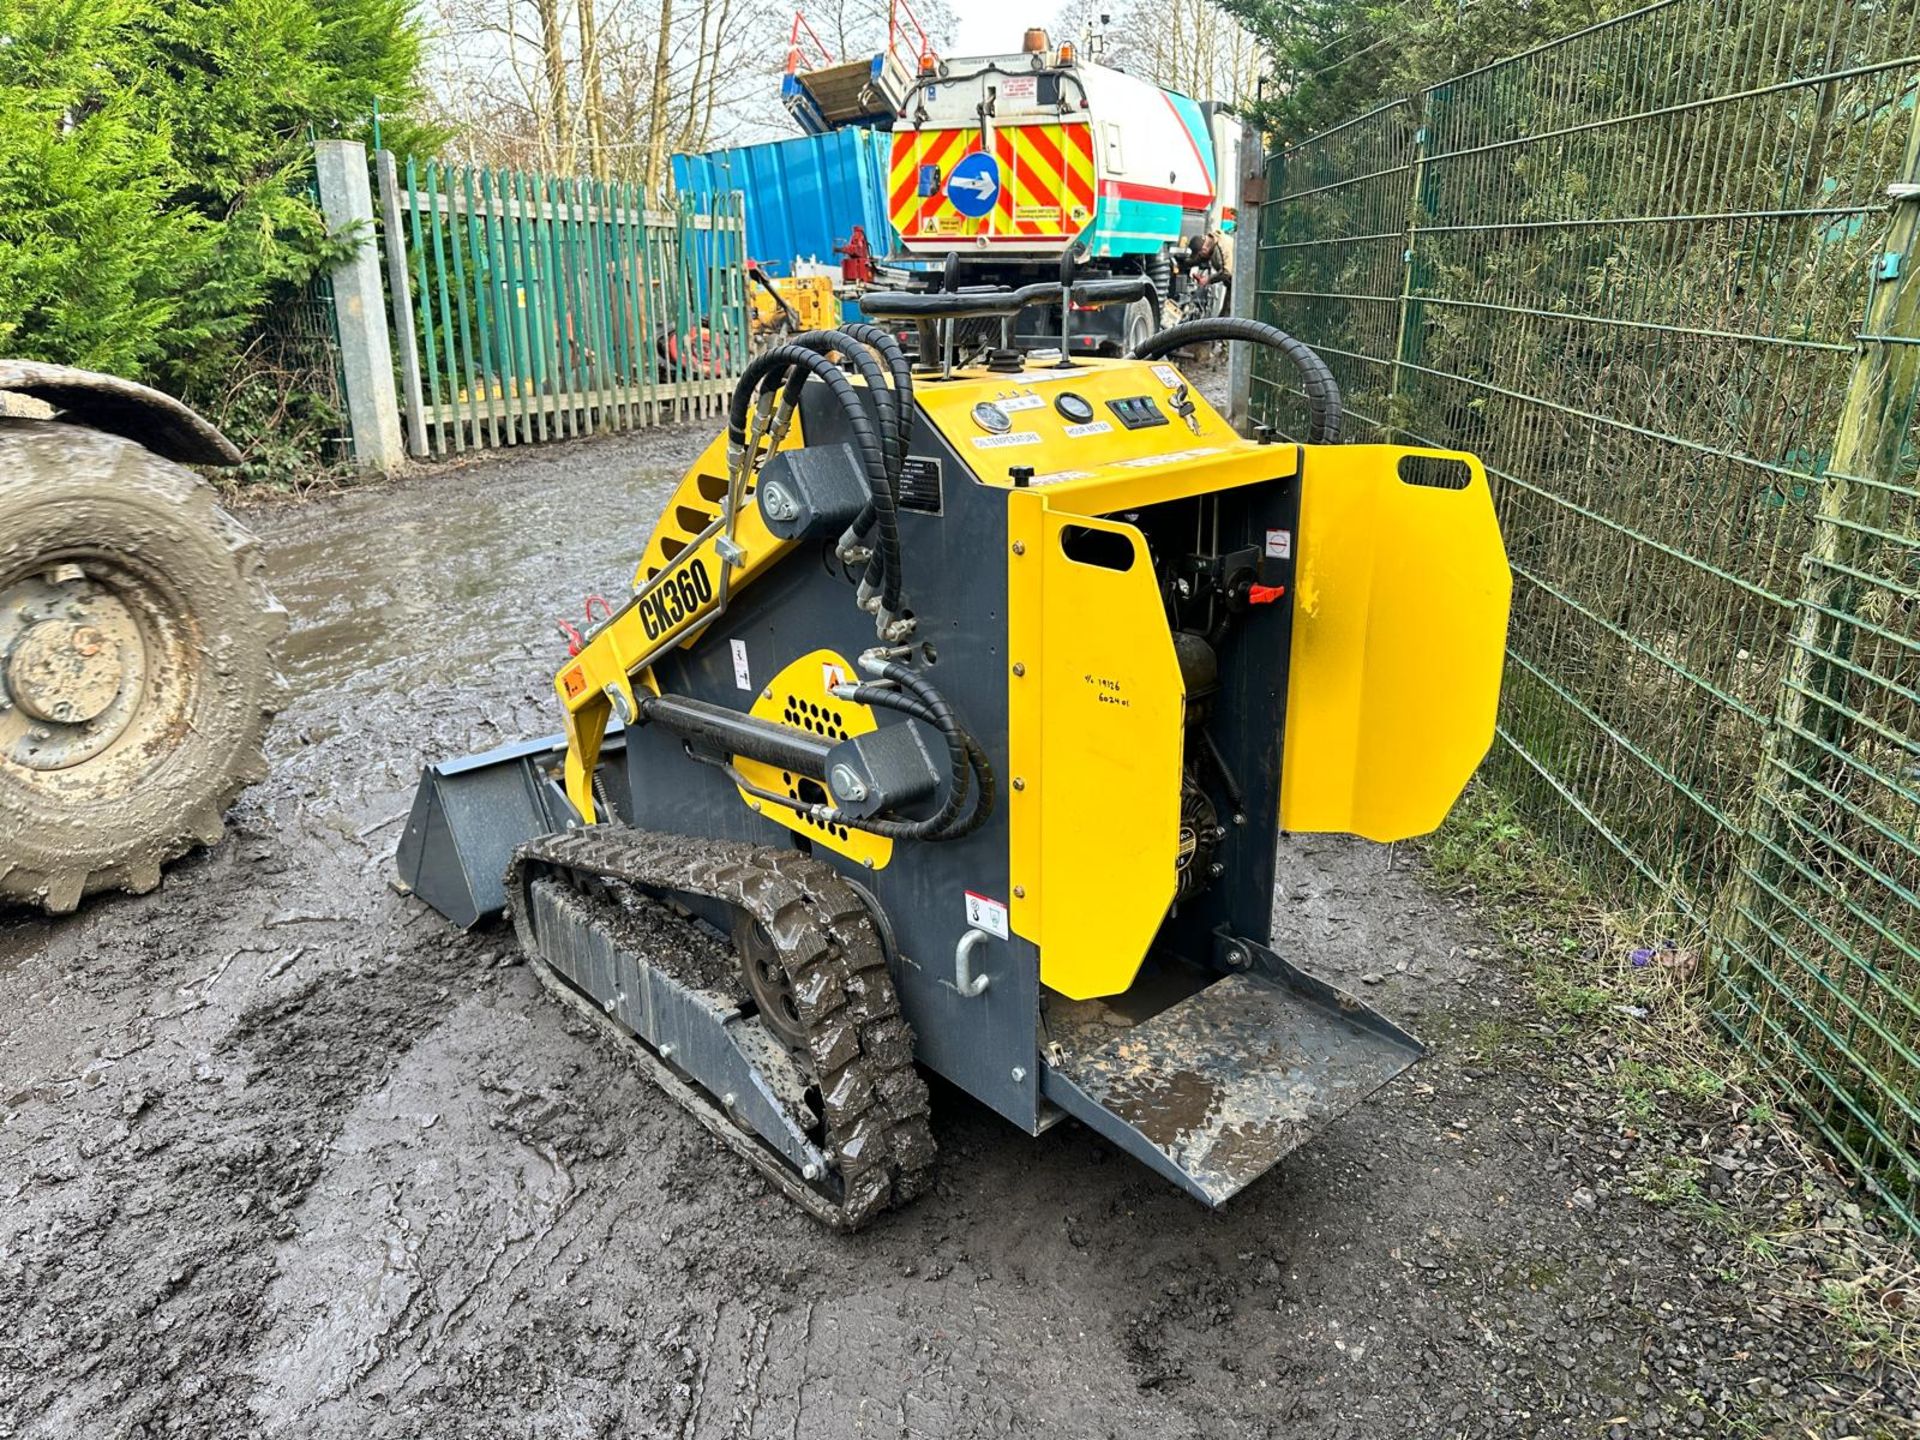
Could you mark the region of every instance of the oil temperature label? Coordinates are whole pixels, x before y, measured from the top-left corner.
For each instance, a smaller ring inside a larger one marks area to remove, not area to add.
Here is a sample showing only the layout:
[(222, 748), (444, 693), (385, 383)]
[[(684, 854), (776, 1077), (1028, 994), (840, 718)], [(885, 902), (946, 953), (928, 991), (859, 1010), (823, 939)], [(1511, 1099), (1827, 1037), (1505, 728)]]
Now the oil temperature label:
[(1069, 438), (1080, 438), (1112, 432), (1112, 426), (1108, 421), (1102, 420), (1066, 426), (1065, 433)]
[(939, 458), (908, 456), (901, 467), (899, 507), (904, 510), (936, 515), (942, 514), (942, 465)]
[(972, 443), (976, 448), (987, 449), (1034, 445), (1041, 443), (1041, 437), (1037, 432), (1026, 431), (995, 435), (972, 436)]
[(968, 925), (1004, 940), (1009, 938), (1008, 910), (1005, 904), (973, 891), (965, 891), (966, 918)]

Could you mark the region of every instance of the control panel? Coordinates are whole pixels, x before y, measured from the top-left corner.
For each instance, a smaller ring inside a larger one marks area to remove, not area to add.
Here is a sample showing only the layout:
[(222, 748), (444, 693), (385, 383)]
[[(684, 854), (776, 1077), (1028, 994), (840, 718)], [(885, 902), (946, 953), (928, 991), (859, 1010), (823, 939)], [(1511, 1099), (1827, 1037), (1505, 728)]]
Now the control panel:
[(1169, 424), (1168, 418), (1161, 410), (1154, 397), (1147, 395), (1138, 395), (1107, 400), (1107, 406), (1126, 429), (1134, 430)]

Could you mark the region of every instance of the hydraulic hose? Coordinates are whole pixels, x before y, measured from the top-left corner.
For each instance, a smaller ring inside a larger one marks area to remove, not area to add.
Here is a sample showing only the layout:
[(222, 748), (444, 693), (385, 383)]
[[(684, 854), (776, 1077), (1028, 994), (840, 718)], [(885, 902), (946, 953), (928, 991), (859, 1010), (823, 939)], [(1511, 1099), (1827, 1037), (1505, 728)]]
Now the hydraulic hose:
[(1134, 359), (1156, 359), (1185, 344), (1216, 340), (1241, 340), (1279, 349), (1299, 371), (1310, 413), (1309, 442), (1317, 444), (1339, 443), (1344, 413), (1338, 384), (1329, 366), (1309, 346), (1275, 327), (1239, 317), (1222, 317), (1183, 322), (1153, 335), (1131, 353)]
[[(893, 402), (896, 419), (897, 454), (890, 473), (897, 510), (900, 478), (911, 444), (911, 432), (914, 413), (912, 365), (896, 338), (882, 327), (868, 322), (856, 322), (841, 326), (841, 332), (865, 344), (880, 354), (887, 366), (893, 382)], [(874, 522), (874, 511), (870, 504), (865, 506), (842, 539), (842, 549), (860, 545), (871, 530)], [(878, 578), (869, 574), (869, 583)]]
[[(993, 771), (985, 752), (959, 724), (947, 702), (931, 684), (905, 666), (893, 666), (894, 673), (881, 672), (904, 688), (897, 691), (869, 683), (837, 688), (835, 694), (849, 701), (892, 710), (937, 729), (948, 746), (950, 760), (960, 755), (951, 772), (948, 794), (939, 811), (922, 819), (896, 822), (859, 822), (900, 827), (885, 832), (899, 837), (941, 841), (962, 838), (978, 829), (991, 814), (996, 795)], [(964, 818), (959, 813), (970, 792), (969, 771), (978, 778), (977, 799)]]
[(911, 442), (911, 427), (913, 416), (913, 384), (911, 363), (896, 338), (883, 327), (869, 322), (857, 322), (842, 325), (841, 332), (865, 344), (880, 354), (892, 377), (895, 410), (898, 420), (897, 440), (900, 463), (904, 464)]
[[(967, 751), (971, 768), (977, 784), (976, 798), (965, 817), (924, 838), (942, 841), (962, 838), (976, 831), (991, 816), (996, 796), (996, 784), (990, 760), (970, 734), (961, 729), (959, 736)], [(867, 704), (890, 709), (931, 725), (937, 724), (934, 713), (913, 697), (902, 692), (859, 688), (855, 697)]]
[(773, 376), (785, 376), (790, 399), (796, 397), (808, 374), (821, 381), (845, 414), (866, 474), (875, 514), (882, 582), (880, 592), (881, 605), (890, 616), (900, 611), (900, 566), (898, 533), (883, 444), (879, 432), (846, 376), (827, 357), (797, 345), (780, 345), (755, 356), (745, 368), (730, 400), (728, 419), (729, 446), (744, 452), (749, 417), (757, 391)]
[(891, 488), (897, 497), (901, 450), (899, 438), (900, 419), (895, 393), (887, 386), (887, 376), (870, 348), (846, 330), (824, 329), (804, 332), (785, 342), (823, 354), (836, 353), (845, 357), (860, 373), (873, 399), (882, 434), (883, 458)]

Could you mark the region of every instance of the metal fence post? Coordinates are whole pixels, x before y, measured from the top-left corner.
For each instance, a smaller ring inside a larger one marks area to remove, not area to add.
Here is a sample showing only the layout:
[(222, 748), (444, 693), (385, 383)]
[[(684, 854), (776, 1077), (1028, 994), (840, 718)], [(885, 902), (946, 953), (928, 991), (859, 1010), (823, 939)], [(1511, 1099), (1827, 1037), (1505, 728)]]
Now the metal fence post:
[[(1259, 286), (1261, 215), (1267, 196), (1267, 165), (1264, 144), (1254, 144), (1254, 162), (1240, 180), (1240, 200), (1234, 238), (1235, 272), (1232, 283), (1233, 315), (1248, 319), (1256, 318)], [(1229, 423), (1244, 435), (1252, 434), (1251, 396), (1253, 345), (1237, 344), (1229, 347)]]
[(1763, 754), (1738, 863), (1715, 917), (1718, 976), (1750, 962), (1773, 907), (1768, 880), (1781, 869), (1777, 856), (1780, 822), (1838, 737), (1850, 667), (1843, 661), (1866, 585), (1864, 560), (1887, 527), (1920, 387), (1920, 149), (1920, 120), (1916, 115), (1899, 177), (1888, 186), (1892, 204), (1887, 231), (1868, 278), (1867, 304), (1808, 548), (1777, 709)]
[(1403, 376), (1408, 366), (1419, 364), (1422, 351), (1424, 317), (1421, 296), (1424, 290), (1417, 251), (1421, 220), (1431, 210), (1433, 178), (1429, 171), (1430, 128), (1437, 91), (1426, 91), (1413, 98), (1415, 127), (1413, 139), (1405, 243), (1402, 255), (1402, 286), (1398, 308), (1395, 347), (1390, 371), (1385, 420), (1388, 440), (1404, 444), (1406, 412), (1410, 406), (1403, 393)]
[(390, 151), (378, 150), (376, 156), (394, 337), (399, 355), (411, 454), (417, 458), (427, 458), (429, 450), (418, 342), (414, 327), (406, 238), (395, 158)]
[(323, 216), (331, 235), (354, 242), (352, 254), (332, 270), (351, 429), (357, 466), (363, 470), (390, 471), (405, 460), (393, 378), (393, 364), (383, 288), (373, 232), (374, 219), (365, 148), (358, 142), (331, 140), (315, 143), (316, 174)]

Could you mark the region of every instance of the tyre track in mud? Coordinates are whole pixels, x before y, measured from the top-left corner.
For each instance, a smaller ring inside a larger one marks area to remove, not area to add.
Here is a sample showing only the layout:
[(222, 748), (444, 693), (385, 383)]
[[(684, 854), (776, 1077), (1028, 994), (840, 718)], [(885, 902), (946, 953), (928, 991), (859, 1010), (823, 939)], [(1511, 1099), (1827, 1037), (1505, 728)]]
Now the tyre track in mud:
[[(1804, 1327), (1755, 1335), (1765, 1300), (1715, 1279), (1720, 1242), (1619, 1192), (1584, 1210), (1568, 1197), (1608, 1166), (1603, 1106), (1465, 1043), (1477, 1025), (1531, 1014), (1473, 917), (1374, 846), (1290, 841), (1276, 898), (1281, 950), (1352, 988), (1436, 1042), (1437, 1053), (1214, 1216), (1071, 1124), (1033, 1141), (936, 1083), (936, 1190), (853, 1238), (826, 1234), (720, 1149), (535, 984), (500, 926), (463, 936), (386, 887), (391, 851), (420, 763), (555, 729), (547, 678), (562, 652), (551, 618), (577, 612), (584, 589), (618, 590), (660, 503), (707, 432), (691, 429), (502, 455), (407, 482), (251, 513), (294, 623), (286, 664), (294, 696), (271, 740), (272, 775), (240, 802), (230, 842), (173, 870), (155, 895), (107, 900), (68, 920), (0, 916), (0, 1436), (915, 1436), (1420, 1437), (1719, 1433), (1718, 1408), (1826, 1420), (1813, 1388), (1846, 1361)], [(1884, 1410), (1910, 1401), (1879, 1391), (1861, 1404)]]

